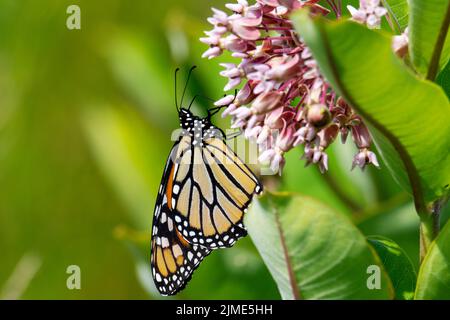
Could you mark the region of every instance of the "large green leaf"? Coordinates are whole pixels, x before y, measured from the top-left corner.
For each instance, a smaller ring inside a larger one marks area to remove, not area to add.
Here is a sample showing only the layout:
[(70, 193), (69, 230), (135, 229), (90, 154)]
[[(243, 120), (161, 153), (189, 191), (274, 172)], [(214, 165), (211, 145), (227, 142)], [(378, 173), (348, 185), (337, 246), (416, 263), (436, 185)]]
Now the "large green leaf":
[(411, 261), (405, 252), (398, 244), (391, 240), (380, 236), (370, 236), (368, 239), (369, 243), (374, 247), (380, 258), (391, 280), (395, 290), (395, 298), (401, 300), (409, 300), (413, 298), (414, 294), (416, 279), (416, 273)]
[(436, 81), (443, 89), (446, 93), (449, 98), (450, 98), (450, 61), (449, 61), (446, 66), (440, 73), (437, 78)]
[(416, 68), (424, 75), (433, 80), (440, 69), (444, 67), (449, 60), (450, 56), (450, 38), (448, 35), (448, 30), (450, 23), (450, 0), (410, 0), (410, 52), (412, 60)]
[(248, 231), (251, 237), (277, 284), (283, 299), (388, 299), (393, 297), (393, 290), (391, 282), (381, 267), (380, 272), (381, 288), (369, 290), (367, 284), (370, 275), (367, 270), (369, 266), (382, 265), (378, 257), (367, 243), (364, 237), (354, 225), (343, 215), (309, 197), (286, 193), (280, 194), (268, 194), (255, 201), (245, 220)]
[(408, 4), (407, 0), (382, 0), (383, 6), (387, 9), (389, 13), (389, 17), (393, 26), (398, 34), (405, 30), (408, 25), (409, 16), (408, 13)]
[(436, 240), (430, 245), (428, 252), (423, 261), (418, 275), (417, 284), (415, 295), (415, 299), (425, 299), (429, 300), (436, 299), (450, 299), (450, 223), (447, 223)]
[(362, 115), (371, 127), (380, 152), (392, 174), (405, 189), (413, 191), (417, 209), (425, 211), (426, 204), (446, 194), (446, 187), (450, 180), (450, 125), (450, 104), (443, 90), (435, 84), (415, 77), (391, 50), (391, 37), (381, 32), (370, 30), (354, 22), (327, 22), (322, 18), (311, 18), (306, 11), (301, 11), (293, 17), (297, 30), (311, 49), (319, 64), (322, 73), (339, 93)]

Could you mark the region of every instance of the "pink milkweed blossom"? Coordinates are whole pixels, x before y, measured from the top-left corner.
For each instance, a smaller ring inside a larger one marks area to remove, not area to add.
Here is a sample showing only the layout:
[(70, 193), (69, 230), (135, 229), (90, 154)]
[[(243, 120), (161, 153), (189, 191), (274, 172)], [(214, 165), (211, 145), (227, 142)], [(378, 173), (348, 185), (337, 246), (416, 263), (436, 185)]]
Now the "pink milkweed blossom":
[(353, 20), (366, 25), (371, 29), (380, 28), (381, 24), (381, 18), (387, 14), (387, 10), (381, 4), (381, 0), (359, 0), (360, 5), (359, 10), (350, 5), (346, 6), (352, 16)]
[[(307, 6), (313, 15), (327, 15), (331, 12), (320, 5), (318, 0), (257, 0), (252, 4), (245, 0), (239, 0), (225, 5), (227, 11), (212, 9), (214, 15), (207, 20), (213, 27), (200, 41), (210, 46), (202, 56), (210, 59), (218, 56), (227, 51), (240, 62), (235, 63), (223, 63), (220, 75), (229, 80), (223, 89), (227, 91), (240, 87), (236, 96), (228, 95), (216, 102), (216, 106), (225, 107), (222, 117), (232, 116), (232, 128), (240, 129), (246, 138), (256, 142), (260, 150), (259, 161), (268, 165), (275, 172), (280, 172), (285, 164), (284, 154), (295, 147), (301, 147), (304, 151), (302, 158), (307, 165), (316, 164), (322, 173), (328, 170), (328, 161), (327, 148), (340, 136), (343, 144), (350, 135), (358, 150), (352, 163), (352, 169), (356, 166), (364, 169), (367, 164), (379, 165), (375, 154), (370, 151), (372, 140), (368, 130), (362, 120), (346, 102), (334, 92), (321, 74), (317, 64), (310, 51), (294, 28), (289, 16), (293, 11)], [(364, 16), (364, 23), (374, 27), (385, 13), (377, 0), (360, 0), (361, 7), (352, 19)], [(340, 6), (333, 1), (329, 1), (337, 17), (341, 17)], [(374, 14), (376, 22), (369, 16)]]
[(400, 57), (404, 57), (408, 52), (409, 40), (409, 30), (407, 27), (404, 32), (402, 34), (394, 36), (393, 38), (392, 47), (393, 51)]

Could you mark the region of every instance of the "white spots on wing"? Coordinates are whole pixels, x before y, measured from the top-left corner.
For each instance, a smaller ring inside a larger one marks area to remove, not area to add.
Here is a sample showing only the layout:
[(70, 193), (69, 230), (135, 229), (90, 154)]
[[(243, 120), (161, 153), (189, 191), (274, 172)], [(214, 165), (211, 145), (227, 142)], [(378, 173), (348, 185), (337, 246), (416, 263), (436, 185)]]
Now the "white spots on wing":
[(174, 185), (173, 189), (173, 193), (176, 194), (178, 194), (180, 189), (180, 186), (176, 184), (177, 185)]
[[(193, 259), (193, 253), (189, 251), (187, 255), (188, 259), (191, 260)], [(189, 267), (188, 268), (189, 270)]]
[(161, 242), (163, 248), (165, 248), (169, 246), (169, 242), (167, 237), (162, 237)]
[(175, 216), (175, 220), (178, 224), (179, 223), (181, 222), (181, 218), (177, 215)]
[(165, 212), (162, 212), (161, 217), (160, 223), (161, 221), (161, 223), (165, 223), (167, 220), (167, 216)]
[(178, 245), (174, 245), (172, 249), (175, 256), (176, 257), (177, 257), (183, 254), (182, 251), (181, 247), (177, 244)]

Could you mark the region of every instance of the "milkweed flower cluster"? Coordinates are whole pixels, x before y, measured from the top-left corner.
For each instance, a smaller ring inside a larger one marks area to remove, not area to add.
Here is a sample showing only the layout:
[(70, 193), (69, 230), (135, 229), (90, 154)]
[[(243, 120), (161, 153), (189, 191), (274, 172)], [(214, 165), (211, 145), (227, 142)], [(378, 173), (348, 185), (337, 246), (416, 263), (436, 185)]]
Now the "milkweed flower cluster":
[[(310, 51), (295, 30), (289, 16), (293, 11), (307, 6), (313, 15), (328, 15), (331, 11), (318, 4), (319, 0), (257, 0), (252, 4), (244, 0), (237, 0), (237, 3), (226, 4), (227, 12), (213, 8), (213, 16), (207, 19), (214, 29), (205, 32), (206, 37), (199, 39), (210, 47), (202, 56), (211, 59), (221, 55), (226, 50), (240, 62), (220, 64), (225, 69), (219, 74), (228, 79), (225, 91), (241, 86), (236, 96), (228, 95), (216, 102), (216, 106), (226, 106), (223, 116), (232, 116), (232, 127), (243, 131), (246, 138), (256, 141), (260, 149), (259, 161), (269, 165), (273, 171), (280, 173), (285, 163), (284, 154), (295, 147), (300, 146), (304, 149), (303, 158), (307, 164), (317, 164), (321, 172), (328, 170), (328, 158), (326, 151), (339, 135), (343, 143), (351, 136), (359, 151), (354, 157), (352, 166), (364, 169), (367, 164), (379, 166), (375, 154), (370, 150), (372, 142), (369, 132), (363, 121), (343, 99), (336, 94), (322, 76)], [(373, 7), (378, 1), (361, 0), (361, 7), (358, 16), (366, 13), (365, 21), (373, 25), (371, 14), (379, 18), (383, 15), (381, 10)], [(337, 17), (341, 15), (339, 4), (329, 1)]]
[(381, 22), (382, 17), (387, 14), (387, 10), (381, 4), (381, 0), (360, 0), (360, 6), (358, 10), (352, 6), (347, 6), (348, 9), (351, 15), (353, 20), (367, 25), (367, 27), (373, 29), (380, 28)]

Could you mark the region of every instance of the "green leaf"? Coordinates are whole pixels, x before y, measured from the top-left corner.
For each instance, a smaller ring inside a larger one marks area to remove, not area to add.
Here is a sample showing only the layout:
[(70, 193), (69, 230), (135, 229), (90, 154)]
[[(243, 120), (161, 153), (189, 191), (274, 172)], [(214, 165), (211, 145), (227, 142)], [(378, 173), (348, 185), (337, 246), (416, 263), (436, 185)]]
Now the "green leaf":
[(245, 219), (249, 234), (278, 286), (280, 292), (283, 299), (387, 299), (392, 298), (394, 294), (391, 282), (384, 271), (380, 270), (381, 282), (381, 288), (377, 290), (369, 290), (367, 284), (370, 275), (367, 271), (368, 267), (374, 265), (382, 266), (379, 259), (356, 227), (342, 214), (338, 213), (314, 199), (307, 197), (288, 193), (268, 194), (255, 200)]
[(450, 38), (448, 35), (448, 31), (450, 23), (450, 2), (447, 0), (410, 0), (410, 50), (412, 60), (417, 70), (429, 79), (434, 80), (437, 74), (447, 63), (450, 57)]
[(380, 32), (371, 30), (354, 22), (327, 22), (322, 18), (311, 18), (306, 11), (302, 11), (293, 17), (297, 29), (312, 51), (319, 64), (321, 71), (336, 91), (348, 101), (365, 120), (370, 127), (379, 151), (391, 173), (404, 188), (412, 191), (418, 209), (425, 211), (426, 204), (446, 194), (445, 186), (450, 182), (450, 125), (450, 104), (445, 94), (440, 87), (430, 82), (415, 77), (395, 55), (391, 48), (391, 37)]
[(450, 98), (450, 61), (449, 61), (446, 66), (440, 73), (437, 78), (436, 81), (443, 89), (449, 98)]
[(447, 223), (435, 241), (431, 245), (428, 252), (423, 261), (418, 275), (417, 284), (415, 295), (415, 299), (422, 299), (426, 300), (439, 299), (450, 299), (450, 223)]
[(383, 5), (388, 11), (391, 22), (397, 33), (403, 32), (408, 25), (409, 16), (408, 13), (408, 4), (407, 0), (382, 0)]
[(417, 276), (411, 261), (402, 248), (396, 243), (390, 239), (379, 236), (370, 236), (368, 239), (369, 243), (373, 246), (381, 260), (390, 278), (395, 290), (395, 298), (399, 300), (409, 300), (413, 299), (416, 280), (416, 276)]

